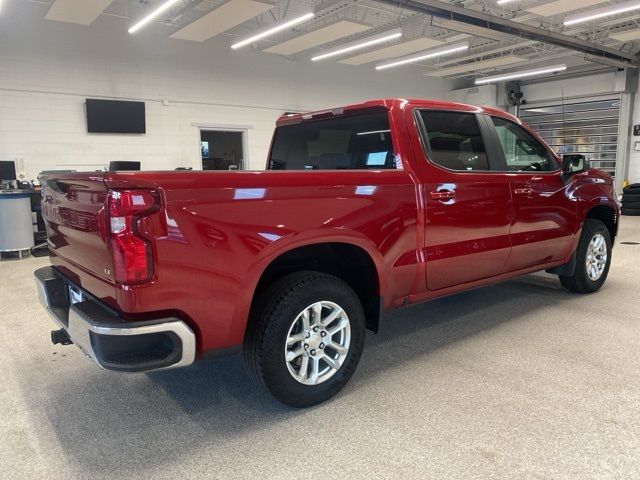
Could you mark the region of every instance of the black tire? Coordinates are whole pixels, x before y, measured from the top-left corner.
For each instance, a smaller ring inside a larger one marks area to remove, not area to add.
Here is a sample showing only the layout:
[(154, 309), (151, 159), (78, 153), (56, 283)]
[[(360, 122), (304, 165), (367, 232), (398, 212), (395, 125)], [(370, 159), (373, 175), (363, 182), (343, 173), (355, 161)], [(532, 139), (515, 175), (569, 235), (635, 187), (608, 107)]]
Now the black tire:
[(639, 193), (640, 195), (640, 183), (635, 183), (629, 185), (623, 189), (623, 193)]
[[(348, 381), (354, 372), (359, 361), (364, 347), (365, 333), (365, 315), (359, 298), (350, 286), (335, 276), (313, 271), (303, 271), (282, 277), (260, 294), (252, 311), (250, 325), (245, 342), (245, 357), (249, 370), (256, 380), (272, 395), (281, 402), (292, 407), (309, 407), (323, 402), (336, 395)], [(348, 350), (341, 365), (333, 375), (324, 382), (313, 385), (306, 385), (295, 379), (289, 371), (285, 357), (285, 347), (288, 333), (293, 323), (301, 312), (311, 305), (321, 301), (333, 302), (343, 309), (349, 320), (351, 335)]]
[[(595, 219), (586, 219), (583, 225), (581, 236), (576, 253), (576, 266), (573, 276), (559, 276), (561, 284), (568, 290), (578, 293), (591, 293), (600, 289), (606, 280), (611, 263), (612, 246), (610, 234), (604, 223)], [(603, 271), (600, 277), (596, 280), (592, 280), (587, 273), (587, 252), (589, 244), (596, 234), (600, 234), (604, 237), (607, 251), (607, 260)]]
[(624, 193), (622, 197), (622, 203), (633, 202), (640, 202), (640, 192), (638, 193)]
[(626, 208), (622, 208), (621, 210), (621, 214), (627, 216), (640, 216), (640, 209), (634, 209)]
[(640, 201), (627, 201), (622, 203), (622, 208), (624, 209), (639, 210), (640, 208)]

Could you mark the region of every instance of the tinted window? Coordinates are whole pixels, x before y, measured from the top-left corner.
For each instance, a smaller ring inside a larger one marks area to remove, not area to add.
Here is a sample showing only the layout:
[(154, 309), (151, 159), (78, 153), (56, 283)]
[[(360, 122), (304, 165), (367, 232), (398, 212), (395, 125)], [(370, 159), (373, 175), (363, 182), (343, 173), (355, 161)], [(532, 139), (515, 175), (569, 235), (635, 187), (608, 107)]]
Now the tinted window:
[(503, 149), (508, 171), (551, 171), (557, 168), (546, 149), (546, 148), (521, 127), (513, 122), (496, 117), (492, 117), (497, 133), (499, 139)]
[(291, 125), (281, 126), (276, 129), (269, 165), (269, 169), (297, 170), (370, 169), (396, 169), (387, 112), (378, 112), (361, 115), (346, 116)]
[(489, 170), (489, 164), (484, 144), (476, 118), (474, 114), (465, 113), (423, 110), (420, 114), (425, 127), (428, 153), (429, 158), (432, 162), (452, 170)]

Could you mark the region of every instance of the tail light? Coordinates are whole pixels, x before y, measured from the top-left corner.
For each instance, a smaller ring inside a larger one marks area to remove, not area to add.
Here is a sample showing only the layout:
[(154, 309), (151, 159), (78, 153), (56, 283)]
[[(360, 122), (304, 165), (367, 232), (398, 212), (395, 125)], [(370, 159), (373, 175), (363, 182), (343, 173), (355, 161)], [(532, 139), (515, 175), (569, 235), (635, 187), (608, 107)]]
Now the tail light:
[(122, 191), (109, 191), (108, 208), (110, 225), (110, 241), (114, 265), (114, 277), (117, 283), (129, 285), (149, 282), (153, 276), (153, 261), (152, 246), (149, 241), (138, 233), (138, 222), (141, 218), (154, 212), (159, 205), (156, 192), (149, 190), (126, 190)]

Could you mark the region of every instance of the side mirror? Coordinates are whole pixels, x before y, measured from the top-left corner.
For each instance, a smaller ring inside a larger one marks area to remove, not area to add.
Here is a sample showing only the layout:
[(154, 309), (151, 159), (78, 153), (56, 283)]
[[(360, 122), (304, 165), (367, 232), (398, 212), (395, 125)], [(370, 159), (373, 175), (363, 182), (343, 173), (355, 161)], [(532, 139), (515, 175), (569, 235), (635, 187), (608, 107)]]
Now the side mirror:
[(573, 174), (587, 171), (590, 167), (589, 163), (585, 155), (581, 154), (564, 154), (562, 157), (562, 169), (565, 174), (571, 175)]

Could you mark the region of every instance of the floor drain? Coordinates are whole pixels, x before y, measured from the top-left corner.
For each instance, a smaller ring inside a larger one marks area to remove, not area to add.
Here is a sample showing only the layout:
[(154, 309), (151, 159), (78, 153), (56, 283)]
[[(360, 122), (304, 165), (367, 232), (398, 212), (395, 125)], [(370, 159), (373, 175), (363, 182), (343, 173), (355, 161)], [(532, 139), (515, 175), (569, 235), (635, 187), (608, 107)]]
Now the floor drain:
[(640, 242), (620, 242), (620, 244), (629, 245), (640, 245)]

